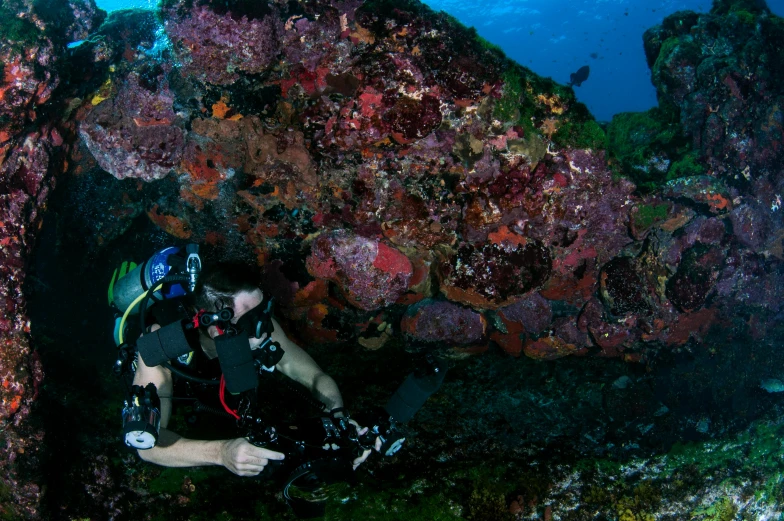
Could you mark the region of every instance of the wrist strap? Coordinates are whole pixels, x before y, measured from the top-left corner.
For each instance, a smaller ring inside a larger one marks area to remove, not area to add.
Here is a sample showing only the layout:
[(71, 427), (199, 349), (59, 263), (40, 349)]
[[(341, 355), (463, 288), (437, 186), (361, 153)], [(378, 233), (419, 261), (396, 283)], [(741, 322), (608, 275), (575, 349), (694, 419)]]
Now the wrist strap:
[(337, 414), (342, 414), (343, 419), (344, 418), (349, 418), (348, 410), (344, 407), (336, 407), (338, 408), (334, 408), (329, 411), (329, 415), (333, 418), (335, 418)]

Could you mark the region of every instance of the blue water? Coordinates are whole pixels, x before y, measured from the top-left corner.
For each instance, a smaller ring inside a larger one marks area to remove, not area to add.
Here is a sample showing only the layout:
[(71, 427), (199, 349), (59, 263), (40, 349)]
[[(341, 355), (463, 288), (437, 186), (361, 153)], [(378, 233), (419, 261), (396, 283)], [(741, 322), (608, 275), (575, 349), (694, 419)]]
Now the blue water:
[[(680, 10), (707, 12), (713, 3), (709, 0), (497, 0), (479, 2), (464, 0), (424, 0), (431, 8), (449, 13), (466, 25), (474, 26), (482, 37), (502, 48), (508, 56), (543, 76), (549, 76), (562, 83), (567, 83), (571, 73), (584, 65), (590, 65), (590, 79), (575, 89), (578, 99), (586, 104), (598, 120), (609, 120), (616, 112), (643, 111), (657, 105), (656, 92), (651, 83), (642, 43), (642, 36), (645, 30), (661, 22), (664, 17)], [(768, 5), (774, 13), (784, 17), (784, 0), (769, 0)]]
[[(642, 35), (645, 30), (659, 23), (666, 16), (680, 10), (709, 11), (712, 0), (485, 0), (424, 0), (431, 8), (447, 12), (468, 26), (474, 26), (482, 37), (502, 48), (508, 56), (543, 76), (549, 76), (562, 83), (567, 83), (572, 72), (587, 64), (591, 69), (590, 78), (580, 87), (574, 87), (578, 99), (586, 104), (598, 120), (610, 120), (615, 113), (630, 111), (643, 111), (657, 105), (655, 90), (651, 84), (642, 44)], [(98, 0), (98, 5), (108, 11), (132, 7), (154, 8), (158, 0)], [(768, 5), (774, 13), (784, 17), (784, 0), (768, 0)]]
[(157, 0), (96, 0), (97, 5), (101, 8), (107, 11), (135, 8), (146, 8), (151, 9), (157, 6), (158, 2)]

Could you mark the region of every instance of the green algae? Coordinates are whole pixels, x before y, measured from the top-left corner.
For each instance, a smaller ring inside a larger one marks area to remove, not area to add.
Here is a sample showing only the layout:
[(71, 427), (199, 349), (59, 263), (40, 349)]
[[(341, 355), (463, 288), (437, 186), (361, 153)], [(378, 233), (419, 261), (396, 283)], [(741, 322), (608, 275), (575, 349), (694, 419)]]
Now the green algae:
[(733, 12), (732, 14), (742, 23), (748, 25), (756, 25), (756, 16), (752, 13), (744, 9), (740, 9)]
[(637, 207), (638, 211), (632, 215), (635, 225), (638, 229), (643, 230), (650, 228), (654, 224), (665, 220), (667, 216), (667, 211), (668, 207), (666, 204), (654, 205), (642, 204)]
[(3, 5), (0, 5), (0, 34), (2, 39), (8, 42), (12, 50), (19, 52), (24, 48), (32, 46), (41, 38), (42, 34), (36, 26), (28, 20), (17, 17), (13, 12)]
[(501, 47), (493, 43), (478, 35), (476, 37), (481, 46), (486, 50), (491, 52), (497, 55), (501, 58), (506, 58), (506, 54)]
[(692, 36), (672, 36), (663, 42), (657, 59), (652, 68), (652, 74), (654, 78), (661, 78), (663, 73), (662, 69), (668, 64), (676, 60), (680, 64), (689, 64), (695, 66), (701, 62), (703, 58), (702, 46)]
[(698, 509), (691, 513), (690, 519), (698, 519), (702, 521), (733, 521), (738, 512), (738, 508), (732, 500), (725, 497), (708, 507)]
[(778, 504), (784, 501), (784, 470), (781, 466), (781, 462), (784, 457), (784, 447), (781, 442), (784, 432), (784, 425), (759, 422), (733, 439), (720, 442), (712, 441), (697, 443), (676, 444), (670, 452), (664, 466), (663, 474), (670, 475), (687, 468), (701, 476), (708, 476), (733, 468), (735, 474), (742, 474), (764, 476), (755, 487), (754, 493), (757, 500), (767, 504)]
[(607, 148), (607, 135), (598, 122), (594, 120), (588, 120), (581, 124), (570, 121), (563, 122), (559, 128), (557, 133), (552, 136), (553, 141), (562, 146), (570, 146), (583, 149), (603, 150)]
[(659, 485), (654, 484), (649, 481), (643, 481), (633, 488), (630, 495), (626, 495), (620, 498), (616, 504), (614, 509), (618, 517), (618, 521), (652, 521), (656, 518), (655, 513), (662, 501), (662, 493)]
[(700, 163), (696, 152), (689, 152), (680, 159), (672, 163), (667, 174), (666, 180), (669, 181), (680, 178), (704, 175), (706, 172), (706, 167)]
[(683, 134), (676, 109), (656, 107), (645, 112), (623, 113), (615, 115), (607, 130), (607, 148), (610, 154), (612, 164), (618, 173), (632, 180), (643, 190), (650, 191), (673, 179), (703, 174), (706, 169), (699, 163), (697, 155), (691, 148), (689, 140)]
[(723, 16), (728, 14), (740, 12), (745, 12), (749, 14), (765, 12), (769, 10), (765, 4), (756, 0), (714, 0), (711, 14)]
[(521, 102), (523, 91), (520, 75), (515, 70), (511, 69), (504, 73), (503, 78), (503, 88), (501, 98), (497, 100), (493, 109), (493, 117), (503, 122), (512, 122), (516, 123), (520, 122), (521, 114)]

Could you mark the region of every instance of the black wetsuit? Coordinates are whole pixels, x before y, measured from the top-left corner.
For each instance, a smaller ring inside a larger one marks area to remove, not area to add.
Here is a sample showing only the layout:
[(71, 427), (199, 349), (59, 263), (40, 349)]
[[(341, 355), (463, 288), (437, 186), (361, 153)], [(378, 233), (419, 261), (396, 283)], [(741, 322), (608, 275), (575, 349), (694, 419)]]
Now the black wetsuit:
[[(307, 411), (309, 406), (313, 407), (312, 413), (319, 412), (318, 405), (305, 388), (276, 371), (271, 372), (263, 371), (263, 375), (259, 378), (258, 395), (261, 399), (256, 403), (267, 420), (279, 420), (290, 419), (294, 412), (291, 406), (292, 397), (297, 402), (299, 413)], [(203, 424), (221, 424), (233, 426), (235, 423), (232, 417), (225, 411), (219, 395), (219, 386), (195, 382), (173, 372), (174, 390), (173, 410), (186, 405), (186, 418), (189, 423), (197, 423), (197, 419), (204, 419)], [(201, 347), (198, 330), (193, 329), (186, 332), (186, 338), (192, 350), (189, 354), (170, 360), (169, 365), (201, 379), (214, 380), (217, 384), (222, 374), (218, 358), (209, 359)], [(156, 323), (163, 326), (182, 320), (190, 320), (191, 315), (183, 299), (172, 299), (159, 302), (149, 308), (149, 324)], [(226, 392), (223, 399), (230, 408), (235, 409), (238, 404), (238, 397)], [(216, 417), (224, 417), (227, 421), (214, 422)]]

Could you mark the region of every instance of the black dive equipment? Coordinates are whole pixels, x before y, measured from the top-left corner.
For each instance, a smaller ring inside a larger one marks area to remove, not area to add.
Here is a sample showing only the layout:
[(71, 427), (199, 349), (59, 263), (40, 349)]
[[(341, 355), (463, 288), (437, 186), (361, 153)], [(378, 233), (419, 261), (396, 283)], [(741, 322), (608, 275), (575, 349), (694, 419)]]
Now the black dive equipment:
[[(134, 369), (138, 346), (124, 340), (128, 315), (139, 312), (141, 331), (145, 332), (144, 321), (148, 302), (181, 297), (189, 291), (193, 291), (202, 267), (198, 244), (187, 244), (184, 254), (179, 247), (170, 247), (160, 250), (140, 265), (124, 262), (113, 275), (108, 292), (109, 303), (117, 309), (114, 335), (118, 350), (118, 358), (113, 369), (119, 377)], [(145, 387), (131, 386), (122, 411), (124, 440), (127, 445), (139, 449), (148, 449), (156, 445), (160, 424), (160, 400), (154, 385), (150, 384)], [(145, 361), (161, 360), (150, 365), (158, 365), (190, 351), (185, 336), (185, 331), (180, 323), (159, 329), (154, 335), (145, 335), (140, 339), (145, 346)]]
[(223, 308), (217, 312), (211, 313), (212, 312), (201, 311), (197, 316), (199, 325), (203, 327), (207, 327), (214, 325), (222, 329), (226, 329), (234, 315), (232, 308)]
[(401, 448), (406, 438), (405, 425), (440, 386), (447, 372), (447, 363), (429, 356), (424, 366), (408, 376), (392, 396), (386, 406), (357, 417), (357, 421), (369, 430), (361, 437), (343, 409), (328, 415), (275, 426), (267, 425), (254, 411), (253, 402), (250, 398), (241, 405), (239, 425), (248, 429), (248, 440), (255, 445), (283, 453), (287, 457), (282, 461), (270, 461), (264, 474), (273, 473), (280, 483), (285, 498), (299, 518), (323, 517), (327, 500), (331, 494), (331, 486), (337, 483), (351, 483), (355, 479), (351, 462), (365, 450), (373, 448), (377, 437), (383, 442), (380, 451), (384, 456), (392, 456)]
[[(197, 244), (188, 244), (183, 252), (181, 248), (175, 246), (164, 248), (156, 252), (148, 259), (114, 282), (112, 289), (113, 303), (121, 313), (125, 313), (128, 308), (134, 304), (139, 296), (154, 288), (168, 275), (176, 273), (182, 274), (184, 278), (174, 283), (168, 284), (153, 294), (156, 300), (175, 298), (183, 296), (194, 288), (201, 269), (201, 262), (199, 257)], [(135, 306), (129, 313), (138, 313), (140, 308)]]
[(225, 381), (226, 390), (233, 394), (241, 393), (255, 389), (258, 384), (259, 373), (256, 367), (247, 335), (224, 333), (214, 339), (220, 365)]
[[(192, 348), (186, 335), (197, 327), (217, 327), (220, 334), (214, 339), (227, 390), (234, 394), (244, 392), (256, 387), (259, 370), (272, 371), (285, 353), (279, 343), (272, 341), (271, 335), (274, 330), (271, 318), (272, 299), (265, 298), (259, 305), (246, 312), (235, 325), (231, 323), (234, 314), (232, 308), (224, 308), (216, 312), (200, 311), (193, 320), (181, 320), (144, 335), (137, 340), (136, 347), (145, 364), (149, 366), (157, 366), (191, 352)], [(264, 340), (256, 348), (250, 349), (249, 338), (260, 338), (266, 334)], [(174, 371), (181, 376), (191, 378), (181, 371)], [(174, 370), (173, 366), (165, 365), (169, 369)]]
[(175, 359), (192, 351), (186, 335), (186, 329), (190, 325), (185, 321), (179, 321), (165, 326), (155, 331), (145, 334), (137, 340), (136, 347), (144, 362), (147, 366), (152, 367), (160, 365), (169, 361)]
[(123, 421), (123, 432), (125, 444), (130, 447), (143, 450), (154, 447), (158, 439), (161, 419), (160, 406), (160, 401), (155, 385), (150, 383), (145, 387), (135, 385), (131, 388), (129, 397), (125, 401), (122, 413)]

